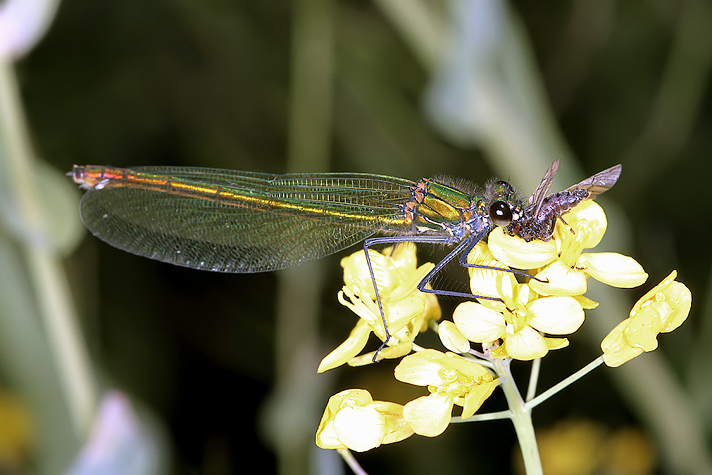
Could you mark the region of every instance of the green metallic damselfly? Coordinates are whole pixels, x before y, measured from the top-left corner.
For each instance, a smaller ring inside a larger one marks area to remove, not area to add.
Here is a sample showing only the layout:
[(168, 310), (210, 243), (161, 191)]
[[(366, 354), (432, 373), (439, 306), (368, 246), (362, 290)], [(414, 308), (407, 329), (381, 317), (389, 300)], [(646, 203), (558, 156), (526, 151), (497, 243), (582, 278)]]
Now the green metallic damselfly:
[(134, 254), (190, 268), (231, 273), (250, 273), (278, 270), (327, 256), (362, 241), (386, 335), (384, 346), (390, 337), (369, 252), (370, 246), (408, 242), (455, 246), (418, 284), (419, 291), (440, 295), (500, 300), (496, 298), (425, 287), (448, 262), (459, 256), (459, 264), (465, 267), (483, 267), (466, 263), (466, 255), (496, 226), (505, 226), (510, 233), (528, 239), (550, 239), (556, 220), (580, 201), (593, 198), (615, 184), (620, 173), (620, 165), (601, 172), (562, 192), (547, 195), (559, 163), (558, 159), (549, 169), (541, 183), (528, 202), (518, 199), (509, 182), (492, 180), (483, 189), (444, 178), (410, 180), (381, 175), (358, 173), (270, 174), (189, 167), (140, 167), (125, 169), (91, 165), (74, 167), (72, 176), (86, 191), (80, 206), (82, 220), (93, 234), (111, 245)]

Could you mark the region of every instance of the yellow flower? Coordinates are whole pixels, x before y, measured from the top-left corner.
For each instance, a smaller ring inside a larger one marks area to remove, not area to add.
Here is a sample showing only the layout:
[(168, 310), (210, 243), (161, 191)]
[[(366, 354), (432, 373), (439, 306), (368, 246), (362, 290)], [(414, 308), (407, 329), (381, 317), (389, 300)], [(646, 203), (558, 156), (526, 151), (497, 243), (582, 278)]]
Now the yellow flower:
[(540, 453), (542, 467), (546, 473), (558, 475), (579, 473), (584, 474), (592, 474), (597, 472), (604, 456), (604, 449), (608, 435), (604, 425), (596, 421), (578, 420), (561, 421), (554, 426), (537, 432), (537, 441)]
[[(22, 466), (27, 466), (29, 455), (33, 453), (36, 446), (36, 430), (38, 426), (34, 424), (33, 415), (23, 399), (1, 387), (0, 390), (0, 428), (0, 457), (2, 464), (8, 472), (15, 472), (14, 468), (18, 468)], [(130, 427), (130, 422), (124, 423)], [(131, 430), (125, 427), (121, 427), (125, 430)]]
[(346, 448), (359, 452), (367, 451), (383, 444), (398, 442), (412, 435), (413, 431), (408, 425), (403, 417), (403, 406), (394, 403), (383, 401), (373, 401), (370, 393), (365, 390), (352, 389), (340, 392), (330, 398), (319, 425), (316, 436), (316, 445), (324, 449), (342, 449)]
[[(409, 353), (412, 348), (412, 342), (419, 332), (426, 330), (428, 319), (438, 319), (442, 316), (436, 296), (418, 291), (416, 286), (435, 265), (430, 262), (416, 268), (416, 246), (412, 243), (402, 243), (391, 252), (392, 248), (386, 249), (383, 254), (373, 250), (368, 251), (379, 287), (379, 293), (391, 338), (388, 342), (388, 347), (380, 351), (378, 355), (379, 359), (399, 357)], [(357, 314), (360, 318), (347, 340), (325, 357), (319, 365), (318, 372), (323, 372), (346, 363), (358, 365), (371, 363), (375, 351), (356, 357), (364, 348), (371, 332), (375, 333), (381, 341), (385, 340), (386, 335), (367, 264), (363, 251), (359, 251), (342, 260), (345, 285), (339, 293), (339, 302)]]
[(616, 367), (645, 352), (654, 350), (658, 346), (657, 335), (662, 332), (669, 332), (680, 326), (688, 316), (692, 299), (690, 290), (683, 284), (675, 280), (677, 274), (674, 270), (668, 277), (642, 297), (634, 306), (630, 313), (630, 317), (619, 324), (605, 337), (601, 344), (604, 361), (608, 366)]
[(453, 407), (456, 404), (463, 407), (461, 417), (465, 419), (471, 416), (491, 394), (497, 385), (492, 376), (483, 366), (453, 353), (443, 353), (429, 348), (405, 357), (395, 369), (395, 378), (403, 382), (428, 387), (431, 395), (421, 397), (407, 403), (403, 410), (403, 417), (416, 434), (433, 437), (442, 433), (449, 424)]
[(640, 265), (630, 257), (611, 252), (597, 253), (583, 253), (583, 249), (592, 248), (599, 244), (607, 228), (607, 220), (602, 208), (593, 200), (586, 200), (561, 217), (568, 225), (558, 219), (552, 241), (544, 242), (536, 240), (528, 243), (521, 239), (507, 235), (501, 228), (496, 229), (489, 235), (489, 249), (497, 259), (512, 267), (519, 269), (542, 269), (532, 274), (537, 278), (530, 281), (531, 288), (541, 295), (570, 296), (583, 295), (587, 289), (587, 278), (592, 277), (608, 285), (623, 288), (637, 287), (647, 280), (647, 274)]
[[(611, 430), (598, 421), (584, 420), (565, 420), (557, 423), (553, 426), (538, 431), (536, 436), (543, 472), (550, 475), (610, 473), (629, 474), (644, 474), (655, 473), (657, 464), (655, 448), (640, 429), (625, 427)], [(514, 455), (515, 473), (526, 473), (520, 451), (516, 447)]]
[[(562, 348), (568, 345), (568, 339), (543, 337), (541, 333), (564, 335), (575, 332), (584, 321), (584, 313), (581, 303), (575, 298), (568, 296), (553, 296), (541, 297), (532, 290), (530, 283), (519, 284), (512, 273), (495, 270), (475, 268), (471, 270), (471, 289), (474, 295), (485, 295), (501, 299), (501, 301), (481, 299), (476, 302), (464, 302), (454, 310), (453, 320), (457, 328), (468, 340), (479, 343), (487, 343), (503, 340), (502, 344), (491, 352), (493, 357), (509, 357), (521, 360), (529, 360), (542, 357), (550, 350)], [(480, 242), (467, 258), (469, 263), (499, 268), (507, 268), (502, 263), (493, 258), (487, 249), (487, 244)]]

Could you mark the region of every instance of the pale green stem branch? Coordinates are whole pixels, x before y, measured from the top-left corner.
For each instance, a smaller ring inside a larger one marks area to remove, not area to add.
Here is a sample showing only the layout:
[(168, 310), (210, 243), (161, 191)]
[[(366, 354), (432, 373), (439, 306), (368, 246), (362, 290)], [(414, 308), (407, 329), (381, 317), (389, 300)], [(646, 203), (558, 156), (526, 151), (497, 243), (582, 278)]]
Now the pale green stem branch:
[(535, 397), (538, 380), (538, 377), (540, 372), (541, 366), (541, 358), (537, 358), (532, 362), (532, 366), (530, 374), (529, 382), (526, 396), (525, 400), (529, 401)]
[(581, 378), (603, 363), (603, 356), (601, 356), (580, 370), (561, 381), (535, 398), (528, 401), (526, 407), (530, 410)]
[(43, 318), (49, 346), (52, 351), (76, 433), (84, 436), (89, 429), (97, 399), (95, 382), (90, 362), (71, 299), (67, 282), (47, 234), (42, 208), (33, 178), (37, 176), (15, 76), (12, 65), (0, 60), (0, 131), (5, 149), (5, 179), (10, 188), (9, 193), (14, 206), (12, 212), (18, 220), (17, 232), (20, 238), (40, 313)]
[(337, 449), (337, 451), (344, 461), (349, 467), (355, 475), (367, 475), (367, 472), (363, 469), (355, 458), (350, 450), (346, 449)]
[(512, 415), (511, 411), (507, 410), (508, 411), (501, 411), (489, 413), (476, 414), (466, 419), (462, 419), (461, 417), (457, 416), (452, 417), (450, 421), (452, 423), (456, 423), (477, 422), (486, 421), (507, 419), (511, 419)]

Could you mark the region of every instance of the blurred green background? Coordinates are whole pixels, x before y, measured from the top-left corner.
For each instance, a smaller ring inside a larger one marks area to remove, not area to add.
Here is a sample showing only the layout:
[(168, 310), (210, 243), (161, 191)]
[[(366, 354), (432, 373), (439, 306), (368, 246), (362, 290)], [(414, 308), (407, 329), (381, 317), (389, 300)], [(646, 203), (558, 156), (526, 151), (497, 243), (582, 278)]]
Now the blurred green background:
[[(624, 165), (620, 182), (600, 199), (610, 218), (609, 238), (602, 246), (634, 256), (650, 274), (649, 282), (634, 291), (591, 289), (601, 308), (587, 313), (587, 322), (568, 348), (549, 355), (543, 364), (540, 388), (545, 389), (598, 356), (600, 338), (625, 316), (633, 301), (675, 269), (694, 294), (692, 313), (683, 327), (660, 338), (661, 349), (617, 369), (600, 369), (535, 410), (534, 421), (543, 432), (560, 421), (595, 420), (610, 434), (632, 426), (641, 429), (654, 453), (648, 466), (653, 473), (707, 473), (712, 422), (712, 323), (706, 289), (710, 288), (709, 188), (712, 166), (710, 75), (712, 6), (704, 0), (623, 2), (588, 0), (561, 2), (295, 0), (231, 1), (110, 1), (64, 0), (45, 38), (14, 66), (34, 153), (63, 174), (75, 164), (198, 166), (269, 172), (334, 170), (379, 173), (415, 179), (443, 173), (482, 183), (492, 176), (508, 178), (528, 196), (554, 158), (563, 159), (556, 191), (617, 163)], [(83, 232), (76, 206), (81, 193), (67, 177), (52, 196), (49, 183), (32, 188), (54, 201), (74, 200), (53, 217), (84, 235), (82, 243), (60, 251), (97, 388), (115, 388), (129, 395), (153, 441), (164, 473), (308, 473), (336, 473), (339, 461), (313, 446), (313, 435), (329, 395), (350, 387), (368, 388), (375, 398), (403, 403), (423, 392), (392, 382), (393, 361), (359, 369), (341, 368), (316, 377), (317, 362), (347, 336), (356, 319), (335, 300), (341, 277), (338, 254), (293, 272), (252, 275), (223, 275), (174, 267), (118, 251)], [(51, 344), (23, 344), (3, 319), (0, 375), (1, 386), (26, 405), (31, 435), (2, 473), (57, 473), (70, 465), (87, 433), (67, 429), (71, 415), (59, 382), (44, 386), (32, 381), (57, 379)], [(438, 439), (413, 438), (357, 457), (370, 473), (511, 472), (517, 440), (509, 422), (453, 425)], [(34, 315), (30, 236), (12, 231), (14, 201), (3, 192), (2, 313), (22, 316), (14, 301), (25, 298), (27, 315)], [(465, 273), (453, 268), (439, 284), (455, 286)], [(502, 410), (504, 402), (496, 397), (483, 410)], [(423, 250), (422, 259), (437, 259), (442, 250)], [(36, 319), (34, 331), (39, 336), (52, 332)], [(3, 168), (2, 187), (12, 188), (10, 174)], [(445, 301), (446, 317), (457, 301)], [(527, 364), (516, 373), (525, 381)]]

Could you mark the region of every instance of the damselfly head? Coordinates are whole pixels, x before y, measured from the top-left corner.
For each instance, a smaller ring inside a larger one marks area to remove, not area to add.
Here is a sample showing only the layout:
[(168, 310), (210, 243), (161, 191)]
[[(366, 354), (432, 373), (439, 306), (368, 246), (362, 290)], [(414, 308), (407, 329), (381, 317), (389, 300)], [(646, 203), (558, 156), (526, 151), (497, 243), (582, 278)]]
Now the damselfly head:
[(493, 224), (504, 227), (521, 218), (523, 206), (518, 197), (515, 189), (508, 181), (496, 180), (488, 183), (486, 187), (486, 199), (489, 207), (488, 210), (489, 218)]

